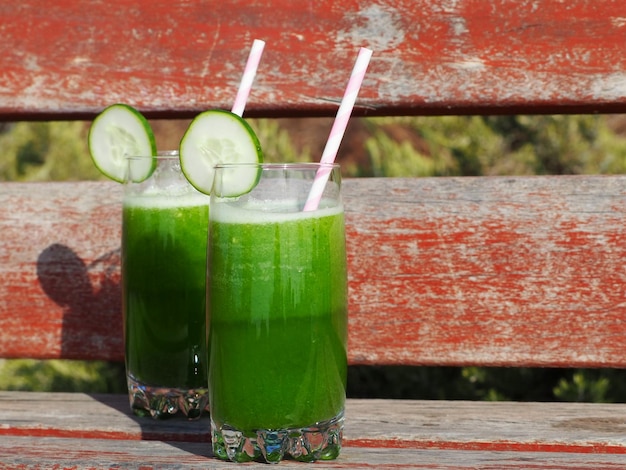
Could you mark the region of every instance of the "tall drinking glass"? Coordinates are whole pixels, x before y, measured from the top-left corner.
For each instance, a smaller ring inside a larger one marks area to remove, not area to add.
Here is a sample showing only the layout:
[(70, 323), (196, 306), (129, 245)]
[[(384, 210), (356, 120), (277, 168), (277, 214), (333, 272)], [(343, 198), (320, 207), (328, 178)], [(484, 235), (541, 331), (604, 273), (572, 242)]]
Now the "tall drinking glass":
[[(156, 157), (129, 157), (123, 202), (122, 245), (122, 283), (126, 371), (131, 409), (136, 415), (160, 418), (181, 412), (191, 419), (198, 418), (208, 406), (206, 337), (206, 257), (209, 198), (194, 189), (188, 182), (181, 171), (177, 151), (161, 153)], [(149, 179), (133, 182), (133, 166), (151, 158), (156, 160), (156, 167)]]
[[(347, 369), (347, 283), (344, 218), (339, 166), (330, 166), (331, 173), (319, 208), (311, 212), (302, 209), (320, 164), (260, 164), (256, 165), (217, 165), (212, 192), (208, 250), (207, 305), (209, 328), (209, 382), (213, 451), (219, 458), (235, 461), (256, 460), (278, 462), (285, 456), (304, 461), (337, 458), (341, 445)], [(231, 191), (231, 184), (240, 187), (241, 174), (250, 179), (250, 172), (258, 174), (258, 183), (250, 192), (238, 197), (226, 197)]]

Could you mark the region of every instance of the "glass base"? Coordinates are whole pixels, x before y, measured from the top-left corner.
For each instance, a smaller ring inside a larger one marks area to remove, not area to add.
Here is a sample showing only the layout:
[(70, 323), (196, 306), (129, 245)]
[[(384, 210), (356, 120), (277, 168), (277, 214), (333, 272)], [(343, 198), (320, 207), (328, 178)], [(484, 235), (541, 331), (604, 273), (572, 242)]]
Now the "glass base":
[(143, 417), (150, 416), (156, 419), (161, 419), (173, 416), (180, 413), (190, 420), (198, 419), (205, 410), (208, 414), (208, 388), (185, 389), (162, 387), (147, 386), (142, 384), (129, 375), (127, 375), (127, 382), (129, 394), (130, 406), (132, 411), (135, 415)]
[(226, 424), (218, 428), (211, 417), (211, 428), (213, 451), (214, 455), (223, 460), (238, 462), (259, 461), (269, 463), (277, 463), (287, 457), (298, 461), (309, 462), (317, 460), (331, 460), (337, 458), (341, 448), (344, 419), (343, 411), (331, 420), (318, 423), (309, 427), (274, 430), (256, 430), (253, 435), (246, 435), (242, 432)]

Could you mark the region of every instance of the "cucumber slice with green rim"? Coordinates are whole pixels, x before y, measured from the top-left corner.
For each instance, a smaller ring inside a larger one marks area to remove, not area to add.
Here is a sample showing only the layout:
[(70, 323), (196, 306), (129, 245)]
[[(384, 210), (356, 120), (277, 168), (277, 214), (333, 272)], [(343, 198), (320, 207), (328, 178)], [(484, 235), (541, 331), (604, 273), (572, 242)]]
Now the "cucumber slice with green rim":
[[(126, 156), (156, 156), (156, 141), (150, 125), (143, 115), (131, 106), (124, 104), (114, 104), (104, 109), (93, 121), (89, 131), (88, 140), (88, 145), (91, 157), (96, 167), (107, 177), (118, 182), (125, 182), (128, 167)], [(132, 166), (130, 179), (137, 182), (147, 179), (152, 173), (156, 166), (156, 159), (138, 159)]]
[[(206, 194), (210, 194), (212, 189), (214, 176), (214, 165), (224, 163), (245, 163), (252, 164), (262, 162), (263, 156), (258, 138), (248, 123), (241, 117), (229, 111), (216, 109), (207, 111), (200, 114), (191, 122), (180, 143), (179, 154), (182, 171), (191, 184), (200, 191)], [(256, 165), (233, 172), (229, 172), (233, 179), (226, 186), (228, 193), (220, 192), (220, 197), (234, 197), (247, 193), (255, 187), (259, 179), (260, 170)]]

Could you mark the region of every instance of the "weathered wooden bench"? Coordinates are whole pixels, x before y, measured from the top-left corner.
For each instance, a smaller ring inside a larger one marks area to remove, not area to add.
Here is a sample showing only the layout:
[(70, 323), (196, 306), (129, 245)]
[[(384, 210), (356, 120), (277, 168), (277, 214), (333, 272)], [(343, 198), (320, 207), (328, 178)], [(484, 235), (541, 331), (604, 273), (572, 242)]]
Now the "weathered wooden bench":
[[(626, 108), (626, 3), (621, 0), (571, 0), (567, 2), (396, 0), (292, 2), (285, 0), (250, 2), (123, 1), (114, 3), (26, 0), (2, 6), (2, 83), (0, 87), (0, 120), (90, 119), (106, 105), (116, 102), (132, 103), (150, 118), (188, 118), (209, 107), (230, 108), (252, 38), (265, 39), (267, 45), (246, 116), (334, 116), (359, 45), (373, 48), (374, 55), (355, 109), (355, 115), (623, 112)], [(603, 367), (626, 367), (626, 176), (545, 176), (530, 177), (346, 179), (345, 184), (350, 290), (350, 364), (393, 365)], [(119, 279), (121, 187), (113, 182), (0, 183), (0, 357), (123, 360)], [(319, 464), (321, 468), (623, 468), (626, 463), (626, 404), (532, 403), (349, 399), (344, 448), (338, 461)], [(52, 393), (0, 392), (0, 468), (221, 468), (230, 466), (211, 457), (207, 421), (154, 421), (130, 416), (126, 396)]]

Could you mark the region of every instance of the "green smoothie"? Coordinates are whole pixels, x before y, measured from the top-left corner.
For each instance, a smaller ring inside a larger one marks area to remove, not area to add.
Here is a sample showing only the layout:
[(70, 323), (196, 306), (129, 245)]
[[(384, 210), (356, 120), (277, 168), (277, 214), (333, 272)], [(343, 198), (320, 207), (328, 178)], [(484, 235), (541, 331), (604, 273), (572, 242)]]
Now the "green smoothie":
[(347, 364), (347, 300), (344, 216), (342, 206), (307, 213), (299, 212), (283, 213), (254, 211), (217, 203), (211, 208), (208, 293), (209, 339), (209, 383), (212, 420), (219, 426), (227, 424), (247, 434), (258, 429), (278, 429), (301, 428), (332, 419), (344, 410)]
[(206, 318), (206, 257), (208, 214), (208, 202), (205, 195), (195, 194), (182, 196), (138, 196), (124, 198), (122, 236), (123, 304), (126, 345), (127, 372), (134, 380), (146, 386), (188, 389), (207, 387)]

